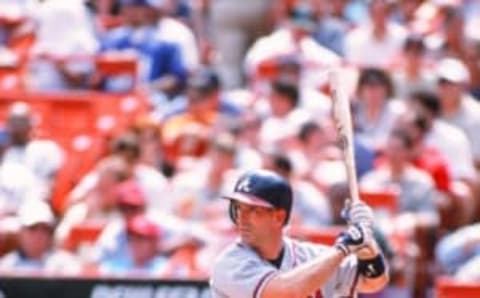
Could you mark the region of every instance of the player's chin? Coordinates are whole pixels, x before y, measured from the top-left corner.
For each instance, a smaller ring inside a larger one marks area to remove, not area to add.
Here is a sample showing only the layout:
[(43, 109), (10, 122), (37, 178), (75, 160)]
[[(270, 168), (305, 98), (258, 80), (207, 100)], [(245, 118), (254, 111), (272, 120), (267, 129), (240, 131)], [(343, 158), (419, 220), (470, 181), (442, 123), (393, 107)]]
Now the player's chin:
[(239, 230), (239, 234), (242, 241), (243, 242), (248, 244), (252, 244), (250, 243), (254, 242), (254, 237), (253, 235), (250, 231), (246, 230)]

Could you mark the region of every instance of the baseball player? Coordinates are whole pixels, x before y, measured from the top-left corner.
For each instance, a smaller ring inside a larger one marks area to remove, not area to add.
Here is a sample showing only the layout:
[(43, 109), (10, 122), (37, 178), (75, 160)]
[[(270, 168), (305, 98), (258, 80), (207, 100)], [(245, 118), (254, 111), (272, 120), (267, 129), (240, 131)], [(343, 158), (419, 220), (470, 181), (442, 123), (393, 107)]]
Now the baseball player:
[(389, 280), (385, 261), (372, 235), (373, 217), (371, 209), (362, 202), (351, 204), (348, 210), (349, 228), (338, 236), (336, 244), (332, 247), (297, 241), (283, 235), (282, 231), (289, 219), (292, 203), (292, 189), (286, 180), (274, 173), (263, 170), (255, 170), (242, 175), (235, 185), (234, 192), (223, 197), (230, 200), (229, 213), (240, 234), (239, 240), (225, 249), (215, 262), (210, 282), (213, 298), (221, 297), (238, 298), (320, 297), (331, 298), (355, 296), (355, 292), (374, 292), (382, 288)]

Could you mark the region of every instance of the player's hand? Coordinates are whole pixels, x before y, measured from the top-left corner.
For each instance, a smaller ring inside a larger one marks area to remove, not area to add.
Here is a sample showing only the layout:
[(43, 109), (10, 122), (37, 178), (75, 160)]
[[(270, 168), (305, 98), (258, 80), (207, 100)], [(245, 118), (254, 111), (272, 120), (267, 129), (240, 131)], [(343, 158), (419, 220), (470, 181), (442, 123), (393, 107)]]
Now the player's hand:
[(373, 211), (365, 202), (361, 201), (362, 200), (353, 202), (348, 198), (345, 203), (345, 207), (342, 211), (342, 217), (350, 224), (354, 224), (363, 223), (372, 228), (375, 220)]
[(337, 238), (335, 243), (335, 247), (339, 249), (346, 255), (358, 252), (362, 249), (367, 248), (373, 240), (372, 231), (365, 223), (355, 223), (357, 224), (350, 225), (348, 229), (340, 234)]
[(373, 236), (372, 235), (371, 241), (366, 241), (365, 246), (362, 247), (355, 252), (356, 257), (361, 260), (370, 259), (375, 257), (381, 253), (380, 249), (378, 245)]

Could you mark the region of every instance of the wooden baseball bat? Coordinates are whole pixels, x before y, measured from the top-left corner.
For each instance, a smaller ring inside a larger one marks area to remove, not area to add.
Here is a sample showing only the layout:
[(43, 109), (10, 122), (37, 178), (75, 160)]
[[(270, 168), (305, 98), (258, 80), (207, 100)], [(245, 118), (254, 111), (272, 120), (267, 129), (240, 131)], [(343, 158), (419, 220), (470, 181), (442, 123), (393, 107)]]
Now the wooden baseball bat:
[(360, 200), (357, 181), (354, 154), (353, 128), (350, 104), (349, 98), (345, 91), (345, 88), (342, 88), (341, 73), (341, 69), (334, 69), (330, 71), (330, 88), (333, 101), (333, 116), (337, 129), (341, 148), (343, 152), (349, 186), (351, 194), (351, 198), (353, 202)]

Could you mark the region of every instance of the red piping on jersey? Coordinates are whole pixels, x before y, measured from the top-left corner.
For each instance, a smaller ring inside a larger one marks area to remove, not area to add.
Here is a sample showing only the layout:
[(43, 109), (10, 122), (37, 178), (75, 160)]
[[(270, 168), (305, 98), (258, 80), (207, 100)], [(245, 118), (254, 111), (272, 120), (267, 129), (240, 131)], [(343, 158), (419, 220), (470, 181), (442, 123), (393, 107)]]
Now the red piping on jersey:
[(346, 298), (351, 298), (355, 297), (355, 291), (359, 280), (360, 274), (358, 267), (358, 265), (357, 264), (357, 268), (355, 276), (351, 286), (349, 297)]
[(258, 294), (258, 292), (263, 284), (267, 279), (269, 277), (275, 273), (275, 271), (271, 271), (271, 272), (266, 273), (260, 280), (256, 286), (254, 291), (253, 294), (253, 298), (256, 298)]
[(291, 251), (293, 258), (292, 266), (293, 268), (296, 267), (297, 263), (297, 257), (295, 248), (295, 244), (293, 240), (289, 242), (291, 243)]

